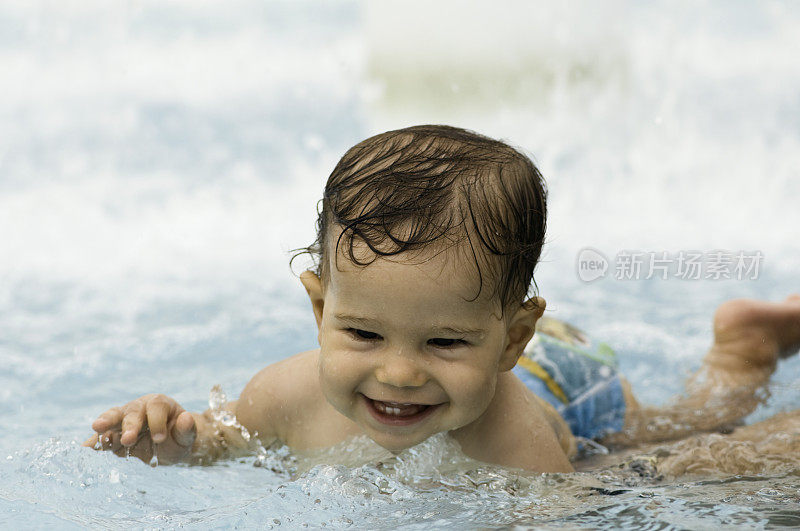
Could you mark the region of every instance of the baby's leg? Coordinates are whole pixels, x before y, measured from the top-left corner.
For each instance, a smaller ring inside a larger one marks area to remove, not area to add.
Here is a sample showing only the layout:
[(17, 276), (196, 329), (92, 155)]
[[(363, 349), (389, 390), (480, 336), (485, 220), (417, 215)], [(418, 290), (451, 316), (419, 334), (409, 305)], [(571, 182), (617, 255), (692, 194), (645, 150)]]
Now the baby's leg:
[(795, 353), (800, 345), (800, 295), (793, 295), (779, 303), (742, 299), (725, 302), (717, 310), (714, 317), (714, 343), (704, 359), (702, 368), (689, 381), (686, 395), (680, 397), (671, 404), (663, 407), (643, 407), (639, 405), (625, 381), (623, 387), (627, 409), (623, 431), (605, 438), (604, 442), (611, 444), (631, 444), (680, 438), (697, 432), (722, 428), (736, 422), (754, 410), (765, 396), (763, 389), (775, 369), (778, 359)]

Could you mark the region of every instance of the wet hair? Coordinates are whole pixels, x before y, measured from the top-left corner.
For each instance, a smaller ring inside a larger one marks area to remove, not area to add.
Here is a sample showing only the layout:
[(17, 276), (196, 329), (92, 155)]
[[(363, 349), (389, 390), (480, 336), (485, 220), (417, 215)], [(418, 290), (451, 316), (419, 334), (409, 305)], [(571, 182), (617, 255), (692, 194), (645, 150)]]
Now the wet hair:
[(376, 259), (440, 245), (442, 250), (466, 241), (468, 253), (477, 269), (480, 295), (486, 278), (490, 280), (503, 309), (523, 303), (531, 288), (534, 269), (540, 257), (546, 228), (546, 187), (540, 172), (528, 157), (505, 143), (464, 129), (440, 125), (422, 125), (383, 133), (364, 140), (346, 152), (329, 177), (318, 211), (316, 240), (309, 246), (298, 251), (292, 259), (307, 252), (314, 260), (317, 274), (324, 280), (328, 274), (331, 227), (341, 228), (333, 253), (336, 265), (340, 250), (354, 265), (367, 266)]

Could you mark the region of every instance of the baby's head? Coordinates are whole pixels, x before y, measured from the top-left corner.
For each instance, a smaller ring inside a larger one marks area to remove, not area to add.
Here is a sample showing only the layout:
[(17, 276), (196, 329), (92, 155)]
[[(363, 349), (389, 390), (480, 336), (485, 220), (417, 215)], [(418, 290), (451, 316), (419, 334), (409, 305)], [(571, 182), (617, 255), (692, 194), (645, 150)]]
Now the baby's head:
[(542, 299), (525, 300), (542, 246), (545, 229), (546, 195), (541, 175), (529, 159), (506, 144), (460, 129), (442, 126), (419, 126), (377, 135), (358, 144), (346, 153), (328, 179), (319, 216), (317, 241), (307, 249), (316, 259), (317, 271), (300, 275), (311, 300), (319, 330), (319, 382), (328, 402), (383, 447), (395, 451), (415, 445), (436, 432), (477, 429), (493, 401), (500, 375), (514, 366), (545, 307)]
[(488, 285), (503, 310), (519, 305), (526, 300), (533, 278), (533, 272), (541, 254), (546, 224), (546, 190), (541, 174), (529, 158), (507, 144), (464, 129), (439, 125), (423, 125), (383, 133), (364, 140), (346, 152), (327, 181), (317, 222), (317, 239), (306, 251), (314, 257), (318, 275), (327, 282), (331, 267), (337, 267), (341, 256), (356, 265), (367, 266), (377, 258), (405, 254), (410, 257), (417, 251), (434, 249), (440, 251), (462, 245), (467, 252), (465, 257), (478, 279), (478, 297)]

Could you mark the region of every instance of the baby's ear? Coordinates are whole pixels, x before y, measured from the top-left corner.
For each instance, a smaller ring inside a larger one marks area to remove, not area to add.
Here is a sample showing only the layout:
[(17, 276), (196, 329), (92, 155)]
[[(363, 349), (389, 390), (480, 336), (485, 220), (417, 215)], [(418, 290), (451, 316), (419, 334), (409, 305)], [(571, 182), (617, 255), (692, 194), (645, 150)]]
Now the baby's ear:
[(324, 303), (324, 292), (322, 282), (318, 275), (312, 272), (307, 270), (300, 275), (300, 280), (304, 287), (310, 299), (318, 328), (321, 327)]
[(511, 370), (516, 364), (525, 347), (534, 335), (536, 322), (542, 316), (546, 306), (546, 301), (540, 297), (534, 297), (523, 304), (514, 314), (510, 319), (506, 339), (506, 346), (499, 364), (499, 369), (501, 372)]

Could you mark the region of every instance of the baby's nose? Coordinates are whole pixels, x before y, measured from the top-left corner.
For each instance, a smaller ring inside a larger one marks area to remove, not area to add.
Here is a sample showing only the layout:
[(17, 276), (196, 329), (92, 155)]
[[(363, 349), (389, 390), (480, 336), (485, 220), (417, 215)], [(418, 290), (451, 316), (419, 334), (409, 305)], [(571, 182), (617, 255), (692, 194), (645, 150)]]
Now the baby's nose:
[(393, 353), (384, 355), (382, 361), (376, 369), (375, 374), (376, 378), (380, 383), (396, 387), (422, 387), (428, 380), (428, 376), (411, 357), (398, 353)]

